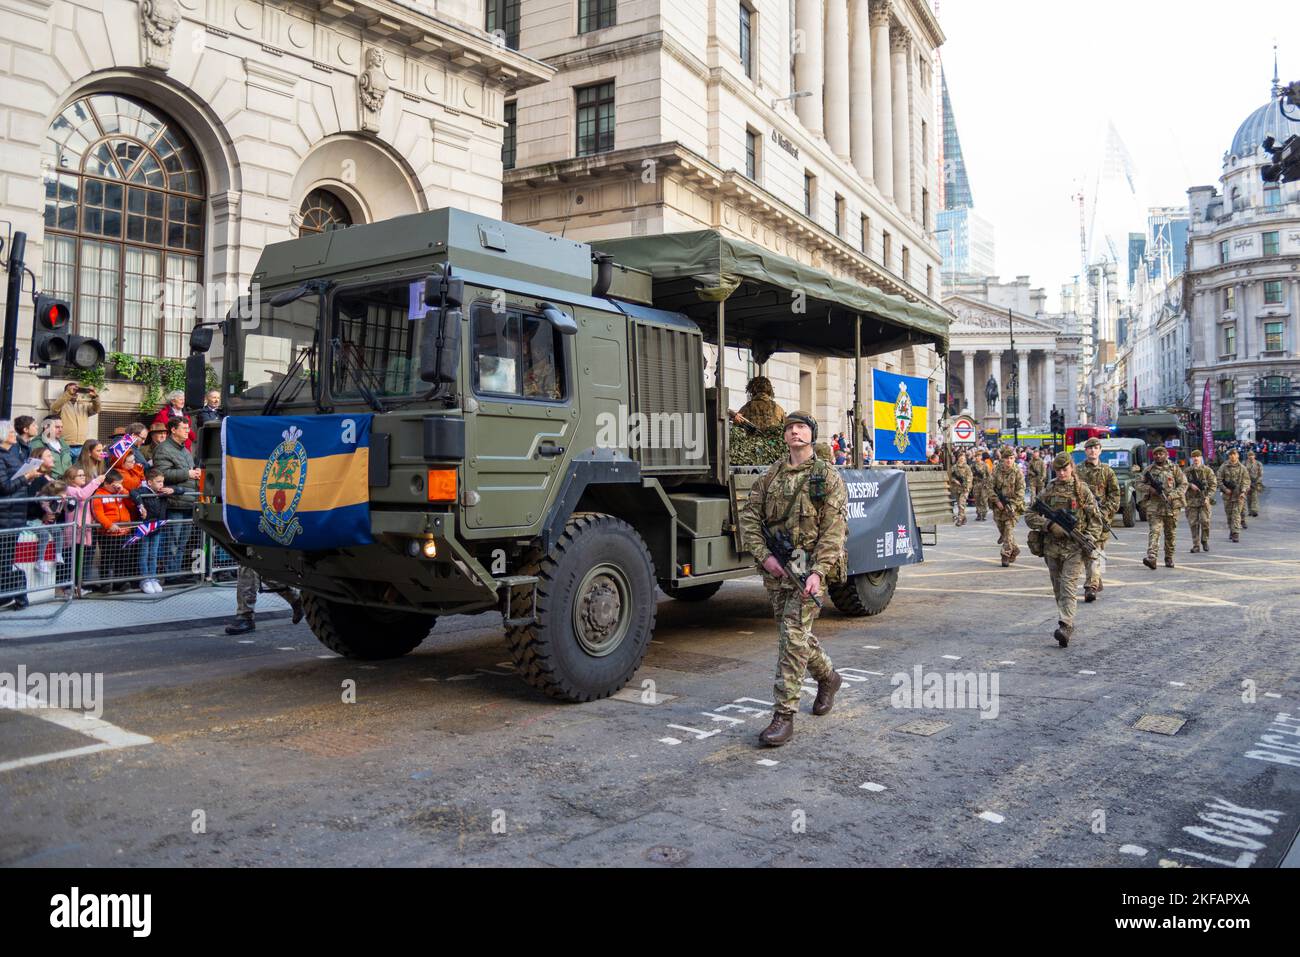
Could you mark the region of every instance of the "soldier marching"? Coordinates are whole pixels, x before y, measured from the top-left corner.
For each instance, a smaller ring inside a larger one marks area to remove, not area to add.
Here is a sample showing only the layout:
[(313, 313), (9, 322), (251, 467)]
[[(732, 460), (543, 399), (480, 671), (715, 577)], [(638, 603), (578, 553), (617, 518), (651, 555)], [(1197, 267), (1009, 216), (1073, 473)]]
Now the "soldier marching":
[(1032, 553), (1043, 556), (1048, 568), (1058, 609), (1058, 624), (1053, 634), (1060, 647), (1067, 647), (1074, 632), (1074, 619), (1077, 607), (1077, 585), (1087, 554), (1094, 550), (1101, 537), (1102, 518), (1092, 491), (1076, 476), (1073, 460), (1069, 454), (1063, 452), (1056, 456), (1052, 466), (1056, 476), (1036, 500), (1049, 510), (1058, 511), (1073, 520), (1075, 536), (1066, 528), (1032, 510), (1025, 518), (1032, 531), (1030, 545)]
[(1202, 452), (1198, 449), (1192, 451), (1190, 464), (1183, 469), (1187, 484), (1186, 498), (1187, 502), (1186, 512), (1192, 540), (1191, 554), (1209, 550), (1209, 533), (1211, 521), (1211, 511), (1218, 482), (1213, 469), (1204, 464)]
[(1021, 552), (1015, 540), (1015, 528), (1020, 516), (1025, 513), (1025, 479), (1015, 462), (1015, 451), (1008, 447), (1004, 447), (998, 451), (1000, 460), (990, 479), (990, 494), (1001, 547), (1001, 565), (1006, 568), (1013, 563)]
[(974, 460), (971, 464), (972, 476), (972, 500), (976, 510), (976, 521), (986, 521), (991, 494), (990, 489), (990, 470), (986, 462), (987, 453), (980, 454), (977, 450), (974, 454)]
[(1240, 462), (1238, 449), (1231, 449), (1228, 453), (1228, 460), (1219, 468), (1217, 479), (1223, 498), (1225, 513), (1231, 542), (1240, 542), (1239, 530), (1245, 526), (1244, 513), (1247, 496), (1251, 487), (1251, 481), (1246, 466)]
[(1183, 472), (1169, 461), (1168, 449), (1157, 445), (1152, 452), (1153, 461), (1143, 474), (1140, 484), (1139, 493), (1148, 522), (1148, 545), (1143, 564), (1154, 570), (1157, 566), (1157, 557), (1163, 539), (1164, 564), (1168, 568), (1175, 568), (1174, 554), (1176, 545), (1178, 512), (1184, 507), (1187, 481)]
[(974, 479), (973, 473), (967, 462), (967, 457), (965, 451), (960, 451), (957, 456), (957, 463), (951, 468), (949, 484), (950, 495), (954, 498), (955, 517), (954, 524), (959, 527), (967, 524), (967, 499), (972, 487)]
[(1035, 498), (1039, 497), (1045, 488), (1048, 480), (1046, 463), (1041, 456), (1039, 449), (1032, 449), (1026, 468), (1028, 484), (1032, 493)]
[[(1264, 487), (1262, 479), (1263, 465), (1257, 460), (1255, 451), (1253, 449), (1246, 452), (1246, 460), (1244, 464), (1250, 481), (1250, 486), (1247, 498), (1247, 509), (1250, 517), (1257, 517), (1259, 513), (1259, 505), (1260, 495)], [(1243, 517), (1242, 528), (1247, 527)]]
[(1079, 467), (1079, 477), (1087, 485), (1097, 501), (1102, 523), (1102, 534), (1097, 552), (1085, 558), (1085, 602), (1095, 602), (1103, 589), (1102, 575), (1105, 568), (1105, 548), (1111, 533), (1111, 525), (1120, 503), (1120, 490), (1118, 480), (1111, 466), (1100, 461), (1102, 442), (1098, 437), (1091, 437), (1084, 443), (1085, 460)]

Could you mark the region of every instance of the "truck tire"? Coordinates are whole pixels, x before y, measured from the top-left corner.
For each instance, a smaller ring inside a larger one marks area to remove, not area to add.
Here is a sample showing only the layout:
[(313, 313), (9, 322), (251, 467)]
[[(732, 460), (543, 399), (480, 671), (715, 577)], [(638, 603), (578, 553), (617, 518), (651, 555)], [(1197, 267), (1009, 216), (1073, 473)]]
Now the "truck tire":
[(331, 650), (348, 658), (363, 660), (379, 660), (400, 657), (412, 651), (426, 638), (436, 621), (435, 615), (406, 612), (353, 605), (303, 593), (302, 600), (307, 620), (312, 631), (321, 643)]
[(571, 518), (546, 555), (536, 554), (523, 573), (536, 576), (536, 622), (507, 627), (508, 645), (517, 670), (529, 685), (556, 699), (571, 702), (587, 702), (609, 696), (622, 688), (639, 668), (653, 633), (656, 615), (656, 583), (653, 560), (641, 536), (629, 524), (613, 516), (597, 513), (581, 513)]
[(874, 616), (884, 611), (890, 603), (898, 582), (898, 567), (853, 576), (847, 581), (830, 585), (829, 594), (836, 608), (843, 614), (850, 617)]
[(1123, 523), (1125, 528), (1132, 528), (1136, 523), (1137, 513), (1136, 506), (1132, 498), (1129, 498), (1123, 508)]
[(665, 592), (670, 597), (680, 601), (689, 602), (699, 602), (707, 600), (717, 593), (721, 588), (723, 583), (719, 581), (707, 584), (676, 588)]

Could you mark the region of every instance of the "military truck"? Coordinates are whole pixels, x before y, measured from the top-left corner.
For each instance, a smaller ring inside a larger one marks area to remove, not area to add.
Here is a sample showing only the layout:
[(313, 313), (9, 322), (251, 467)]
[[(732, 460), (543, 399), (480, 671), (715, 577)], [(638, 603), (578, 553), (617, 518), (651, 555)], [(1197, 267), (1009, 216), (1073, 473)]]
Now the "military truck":
[[(1120, 504), (1118, 510), (1125, 527), (1133, 527), (1139, 518), (1145, 521), (1145, 515), (1140, 506), (1137, 485), (1142, 473), (1150, 462), (1149, 451), (1145, 441), (1135, 438), (1102, 438), (1100, 461), (1112, 467), (1116, 476), (1120, 491)], [(1082, 463), (1086, 457), (1084, 448), (1078, 448), (1071, 453), (1075, 463)]]
[[(711, 232), (611, 242), (602, 249), (456, 209), (443, 209), (271, 244), (261, 254), (248, 295), (224, 320), (195, 327), (188, 366), (190, 391), (197, 391), (204, 358), (220, 328), (226, 429), (237, 435), (245, 416), (277, 423), (341, 414), (369, 421), (366, 542), (280, 548), (238, 540), (222, 514), (248, 470), (223, 454), (223, 428), (213, 423), (199, 432), (204, 487), (195, 520), (243, 565), (301, 589), (309, 626), (327, 648), (357, 659), (392, 658), (418, 647), (441, 615), (499, 611), (518, 672), (530, 685), (560, 700), (587, 701), (618, 691), (639, 667), (655, 627), (657, 586), (677, 601), (703, 602), (729, 580), (756, 571), (739, 538), (738, 513), (761, 469), (730, 466), (726, 384), (706, 388), (706, 357), (733, 346), (750, 349), (759, 363), (778, 350), (855, 358), (919, 342), (946, 348), (947, 316), (940, 310), (835, 279), (823, 272)], [(921, 556), (907, 555), (850, 562), (846, 579), (828, 588), (835, 607), (848, 616), (878, 615), (891, 602), (901, 564)], [(894, 543), (917, 518), (868, 512)], [(267, 504), (273, 455), (261, 480), (262, 511), (289, 508), (281, 491)], [(631, 433), (657, 424), (670, 433), (662, 442)]]

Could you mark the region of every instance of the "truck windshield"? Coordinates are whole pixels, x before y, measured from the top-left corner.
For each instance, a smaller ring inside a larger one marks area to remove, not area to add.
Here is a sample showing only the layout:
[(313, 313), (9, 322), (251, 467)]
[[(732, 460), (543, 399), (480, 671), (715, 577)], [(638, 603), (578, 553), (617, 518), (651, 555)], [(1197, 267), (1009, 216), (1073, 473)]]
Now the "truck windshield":
[(425, 307), (423, 301), (424, 278), (342, 289), (334, 295), (331, 339), (338, 339), (337, 348), (332, 358), (331, 392), (335, 398), (359, 398), (365, 395), (362, 385), (378, 398), (406, 396), (429, 389), (420, 379), (415, 349), (418, 340), (416, 320), (436, 317), (436, 311)]
[[(315, 347), (320, 297), (311, 293), (281, 307), (272, 307), (264, 293), (258, 316), (240, 321), (241, 326), (235, 368), (237, 372), (233, 397), (250, 401), (265, 402), (282, 383), (277, 399), (282, 404), (311, 400), (316, 371)], [(293, 369), (290, 382), (283, 382)]]

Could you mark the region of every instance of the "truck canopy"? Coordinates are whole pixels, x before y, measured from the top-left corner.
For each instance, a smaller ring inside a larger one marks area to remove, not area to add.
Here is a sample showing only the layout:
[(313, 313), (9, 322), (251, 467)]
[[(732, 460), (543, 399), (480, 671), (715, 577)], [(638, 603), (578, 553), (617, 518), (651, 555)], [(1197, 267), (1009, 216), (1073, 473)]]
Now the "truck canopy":
[[(631, 238), (592, 241), (593, 249), (611, 255), (618, 264), (646, 271), (652, 276), (654, 306), (689, 315), (715, 343), (719, 302), (725, 302), (726, 345), (745, 346), (762, 356), (787, 350), (813, 355), (853, 358), (857, 318), (862, 317), (862, 355), (892, 351), (905, 346), (931, 343), (946, 354), (950, 315), (944, 310), (833, 277), (829, 273), (712, 229)], [(794, 311), (795, 297), (804, 297), (804, 312)]]

